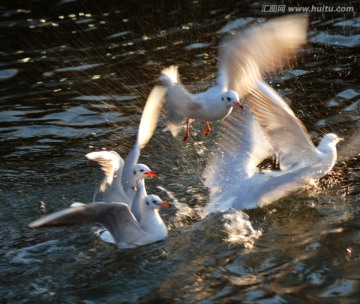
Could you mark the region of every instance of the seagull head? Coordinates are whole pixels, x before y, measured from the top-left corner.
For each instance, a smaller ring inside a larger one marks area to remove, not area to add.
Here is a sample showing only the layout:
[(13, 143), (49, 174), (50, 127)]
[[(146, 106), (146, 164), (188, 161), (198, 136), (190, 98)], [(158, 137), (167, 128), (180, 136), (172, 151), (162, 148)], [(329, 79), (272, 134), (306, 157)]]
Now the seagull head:
[(335, 145), (339, 142), (344, 140), (344, 139), (337, 136), (336, 134), (332, 133), (327, 133), (322, 139), (320, 143), (320, 145)]
[(137, 164), (133, 166), (133, 173), (134, 177), (138, 179), (151, 178), (158, 178), (159, 176), (157, 172), (153, 170), (150, 169), (147, 165), (141, 164)]
[(145, 198), (145, 205), (149, 208), (153, 209), (157, 209), (160, 207), (168, 207), (172, 205), (168, 202), (165, 202), (160, 199), (157, 195), (147, 195)]
[(221, 95), (221, 99), (229, 108), (235, 106), (242, 108), (243, 108), (242, 104), (240, 100), (239, 95), (236, 91), (230, 90), (225, 92)]

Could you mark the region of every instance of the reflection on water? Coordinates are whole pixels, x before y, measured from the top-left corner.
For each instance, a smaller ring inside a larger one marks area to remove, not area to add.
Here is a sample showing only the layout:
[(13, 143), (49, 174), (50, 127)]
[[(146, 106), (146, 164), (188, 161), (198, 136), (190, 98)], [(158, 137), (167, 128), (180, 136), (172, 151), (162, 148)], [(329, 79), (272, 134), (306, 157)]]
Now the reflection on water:
[(0, 236), (3, 259), (0, 263), (0, 302), (19, 303), (56, 301), (64, 303), (85, 302), (117, 303), (142, 302), (221, 303), (238, 302), (255, 303), (356, 302), (360, 295), (359, 278), (359, 196), (360, 168), (358, 159), (359, 143), (359, 106), (360, 98), (358, 51), (360, 31), (358, 14), (310, 14), (310, 45), (301, 51), (297, 61), (281, 74), (268, 78), (270, 84), (291, 100), (293, 109), (305, 123), (315, 141), (330, 130), (347, 139), (339, 148), (340, 160), (332, 173), (322, 179), (318, 189), (306, 189), (263, 209), (212, 215), (202, 219), (202, 207), (207, 203), (208, 197), (200, 175), (216, 138), (216, 130), (206, 138), (201, 135), (201, 126), (194, 123), (192, 141), (186, 145), (162, 131), (163, 121), (142, 155), (142, 161), (161, 173), (162, 179), (148, 181), (148, 191), (175, 201), (175, 207), (162, 215), (170, 231), (169, 240), (134, 250), (123, 251), (98, 241), (90, 226), (31, 231), (25, 225), (43, 214), (67, 207), (74, 201), (89, 202), (100, 175), (96, 166), (87, 162), (84, 155), (92, 150), (113, 149), (125, 156), (133, 145), (142, 107), (162, 68), (171, 64), (179, 64), (183, 82), (193, 91), (203, 90), (213, 83), (216, 72), (217, 43), (225, 36), (236, 30), (274, 16), (261, 13), (262, 1), (246, 4), (220, 4), (215, 1), (181, 1), (174, 5), (166, 1), (21, 1), (4, 3), (0, 9), (1, 39), (7, 42), (0, 46), (0, 88), (1, 194), (2, 201)]

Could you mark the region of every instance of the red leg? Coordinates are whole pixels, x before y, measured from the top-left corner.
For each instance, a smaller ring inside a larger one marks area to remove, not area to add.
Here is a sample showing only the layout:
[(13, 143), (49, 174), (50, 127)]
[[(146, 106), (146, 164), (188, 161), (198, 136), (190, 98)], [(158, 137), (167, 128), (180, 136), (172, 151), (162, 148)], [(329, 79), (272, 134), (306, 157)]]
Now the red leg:
[(208, 135), (210, 133), (211, 129), (208, 121), (206, 121), (206, 127), (203, 131), (204, 136), (205, 135)]
[(183, 139), (183, 142), (188, 142), (186, 141), (190, 138), (189, 125), (190, 122), (188, 118), (186, 121), (186, 133)]

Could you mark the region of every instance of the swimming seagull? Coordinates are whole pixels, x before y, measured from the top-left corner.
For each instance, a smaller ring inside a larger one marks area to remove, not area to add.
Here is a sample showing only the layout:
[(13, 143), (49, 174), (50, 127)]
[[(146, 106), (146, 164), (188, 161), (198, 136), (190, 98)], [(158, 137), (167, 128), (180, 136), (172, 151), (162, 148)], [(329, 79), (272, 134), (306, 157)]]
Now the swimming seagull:
[(173, 66), (163, 69), (159, 78), (167, 88), (167, 128), (172, 132), (173, 136), (177, 135), (181, 126), (186, 125), (186, 134), (182, 141), (187, 141), (189, 137), (189, 127), (190, 119), (197, 119), (206, 121), (206, 127), (202, 134), (206, 135), (211, 131), (209, 121), (215, 121), (227, 117), (231, 112), (234, 106), (243, 107), (239, 99), (246, 96), (253, 84), (264, 76), (279, 70), (306, 40), (307, 32), (307, 19), (305, 15), (291, 15), (283, 17), (276, 18), (224, 40), (220, 46), (220, 60), (216, 85), (203, 93), (191, 94), (181, 83), (177, 67)]
[(54, 226), (80, 225), (84, 224), (99, 223), (107, 229), (99, 235), (103, 240), (109, 242), (114, 243), (118, 246), (124, 248), (130, 248), (150, 244), (165, 239), (168, 234), (166, 226), (159, 214), (158, 209), (161, 207), (168, 207), (172, 204), (162, 201), (157, 195), (148, 195), (141, 200), (143, 212), (141, 221), (136, 220), (128, 205), (124, 203), (111, 203), (99, 202), (81, 205), (65, 209), (51, 214), (37, 220), (29, 224), (29, 228), (40, 228)]
[(96, 162), (101, 166), (104, 176), (100, 185), (93, 195), (93, 202), (123, 202), (127, 204), (131, 207), (132, 202), (135, 196), (136, 191), (135, 186), (135, 180), (139, 179), (144, 182), (144, 178), (158, 178), (157, 171), (152, 170), (146, 165), (137, 163), (140, 156), (140, 152), (145, 146), (151, 138), (156, 127), (165, 94), (165, 89), (160, 86), (155, 86), (152, 90), (146, 102), (141, 118), (137, 135), (136, 141), (133, 148), (124, 161), (116, 151), (101, 151), (88, 153), (86, 156), (88, 159)]
[[(314, 181), (328, 173), (335, 164), (337, 157), (336, 145), (341, 139), (335, 134), (329, 133), (324, 136), (316, 148), (304, 126), (285, 102), (270, 86), (260, 80), (248, 95), (248, 104), (244, 104), (244, 115), (233, 115), (225, 120), (221, 128), (221, 133), (218, 150), (208, 163), (204, 172), (205, 183), (210, 189), (210, 204), (205, 208), (207, 212), (232, 209), (248, 209), (265, 206)], [(257, 166), (274, 153), (279, 163), (280, 170), (259, 170)]]

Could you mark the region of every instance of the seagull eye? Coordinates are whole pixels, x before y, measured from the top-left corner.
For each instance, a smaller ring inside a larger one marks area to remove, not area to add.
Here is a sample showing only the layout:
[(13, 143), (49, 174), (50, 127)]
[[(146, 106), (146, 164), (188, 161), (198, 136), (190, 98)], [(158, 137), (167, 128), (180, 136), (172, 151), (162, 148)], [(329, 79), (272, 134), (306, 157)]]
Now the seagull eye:
[(140, 169), (140, 172), (144, 172), (144, 169)]
[(226, 100), (231, 101), (231, 98), (229, 97), (226, 98), (228, 99)]
[(157, 203), (156, 200), (151, 201), (154, 203), (152, 204), (156, 204)]

